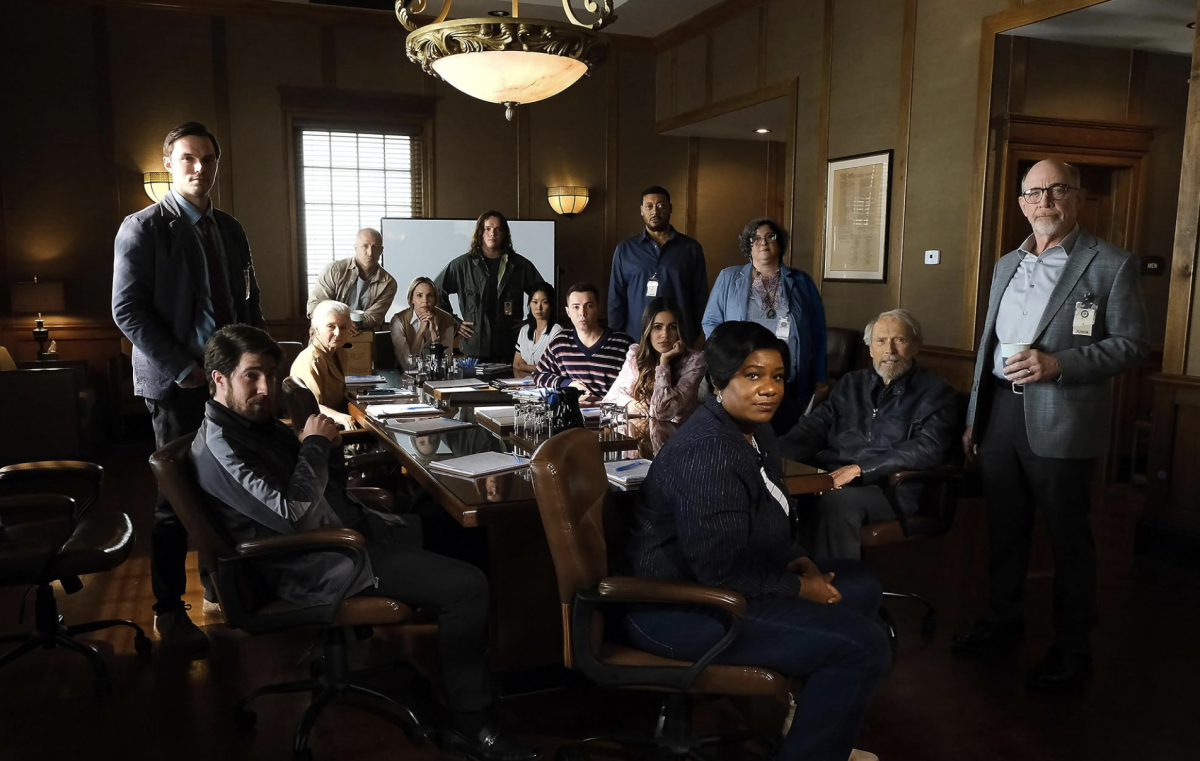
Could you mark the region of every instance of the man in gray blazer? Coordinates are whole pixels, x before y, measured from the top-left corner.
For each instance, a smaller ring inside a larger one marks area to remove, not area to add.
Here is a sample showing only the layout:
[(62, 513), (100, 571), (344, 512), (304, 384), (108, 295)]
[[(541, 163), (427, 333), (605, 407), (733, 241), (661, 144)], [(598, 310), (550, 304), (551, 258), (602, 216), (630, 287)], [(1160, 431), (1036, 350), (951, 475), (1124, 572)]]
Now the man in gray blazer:
[(1096, 555), (1088, 514), (1090, 478), (1096, 459), (1107, 451), (1110, 435), (1111, 377), (1136, 366), (1150, 353), (1148, 321), (1138, 276), (1138, 263), (1132, 255), (1080, 229), (1076, 218), (1084, 195), (1077, 168), (1055, 160), (1036, 163), (1023, 179), (1019, 205), (1034, 230), (1019, 249), (1002, 257), (995, 267), (988, 310), (976, 366), (963, 444), (968, 457), (977, 456), (983, 479), (989, 536), (989, 600), (987, 610), (970, 630), (955, 637), (956, 652), (990, 654), (1018, 644), (1022, 632), (1023, 596), (1036, 510), (1042, 512), (1048, 529), (1056, 568), (1053, 586), (1055, 641), (1046, 658), (1029, 673), (1027, 684), (1031, 689), (1062, 690), (1080, 687), (1091, 674), (1090, 633), (1096, 622)]
[[(126, 218), (116, 235), (112, 300), (113, 320), (133, 345), (134, 393), (144, 398), (151, 413), (158, 448), (199, 427), (209, 394), (203, 360), (205, 343), (217, 329), (232, 322), (264, 326), (249, 245), (243, 228), (235, 218), (215, 208), (208, 197), (216, 179), (220, 150), (216, 139), (201, 123), (188, 122), (170, 131), (163, 144), (164, 167), (172, 174), (173, 188), (164, 199)], [(191, 621), (181, 598), (186, 589), (187, 533), (160, 492), (157, 499), (151, 536), (151, 580), (155, 597), (156, 629), (164, 644), (195, 652), (207, 651), (208, 639)]]

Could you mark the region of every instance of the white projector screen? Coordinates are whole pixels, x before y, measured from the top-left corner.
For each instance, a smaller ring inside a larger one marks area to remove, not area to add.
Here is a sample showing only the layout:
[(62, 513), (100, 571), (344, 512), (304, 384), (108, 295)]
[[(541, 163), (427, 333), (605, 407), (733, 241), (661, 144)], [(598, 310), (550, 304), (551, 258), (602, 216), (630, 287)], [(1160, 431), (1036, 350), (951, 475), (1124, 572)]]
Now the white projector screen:
[[(449, 262), (468, 251), (476, 223), (475, 219), (382, 218), (381, 225), (384, 249), (381, 266), (397, 280), (398, 291), (387, 318), (407, 307), (406, 293), (412, 280), (423, 275), (435, 280)], [(533, 263), (543, 279), (557, 287), (554, 246), (555, 221), (513, 221), (509, 223), (514, 249)], [(456, 313), (461, 317), (457, 296), (450, 296)], [(522, 315), (526, 314), (527, 299), (521, 303)]]

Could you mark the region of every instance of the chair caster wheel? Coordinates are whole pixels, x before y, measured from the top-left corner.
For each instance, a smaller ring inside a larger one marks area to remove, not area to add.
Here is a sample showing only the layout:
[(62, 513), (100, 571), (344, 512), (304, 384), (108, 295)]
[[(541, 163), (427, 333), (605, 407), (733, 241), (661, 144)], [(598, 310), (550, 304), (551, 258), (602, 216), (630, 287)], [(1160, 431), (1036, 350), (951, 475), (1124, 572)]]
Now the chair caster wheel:
[(153, 649), (152, 642), (149, 637), (143, 635), (139, 635), (135, 637), (134, 645), (136, 653), (141, 656), (147, 656), (151, 655)]
[(233, 718), (236, 727), (240, 730), (250, 730), (255, 726), (257, 718), (256, 712), (243, 709), (236, 709)]
[(421, 724), (414, 726), (404, 725), (403, 730), (410, 743), (416, 746), (423, 746), (435, 739), (435, 730), (430, 726)]

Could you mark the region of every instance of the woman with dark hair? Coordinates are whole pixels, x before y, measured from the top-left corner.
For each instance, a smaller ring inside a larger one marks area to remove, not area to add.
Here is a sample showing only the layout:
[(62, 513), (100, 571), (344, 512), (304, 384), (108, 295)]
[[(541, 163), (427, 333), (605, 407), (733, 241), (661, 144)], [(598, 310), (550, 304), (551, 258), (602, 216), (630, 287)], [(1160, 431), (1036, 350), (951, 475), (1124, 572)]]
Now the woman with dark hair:
[(824, 310), (820, 295), (811, 277), (805, 273), (782, 264), (782, 257), (790, 240), (787, 230), (770, 218), (757, 218), (746, 224), (738, 238), (740, 250), (749, 262), (745, 265), (729, 267), (720, 272), (708, 300), (702, 323), (706, 335), (710, 335), (717, 326), (727, 321), (744, 320), (758, 323), (787, 343), (791, 355), (786, 392), (772, 425), (777, 433), (785, 432), (798, 420), (818, 384), (824, 383), (826, 378), (826, 327)]
[(455, 321), (451, 314), (437, 307), (439, 299), (437, 287), (430, 278), (422, 276), (414, 279), (408, 288), (407, 295), (408, 308), (394, 315), (389, 323), (389, 327), (395, 355), (400, 369), (412, 369), (414, 358), (421, 356), (422, 352), (432, 344), (438, 344), (453, 349)]
[(509, 363), (521, 321), (524, 297), (533, 293), (533, 285), (545, 281), (534, 264), (514, 250), (508, 222), (500, 211), (488, 210), (478, 217), (469, 251), (451, 261), (435, 279), (442, 309), (453, 314), (449, 297), (457, 294), (462, 320), (458, 325), (459, 349), (466, 356), (498, 362)]
[(523, 327), (519, 331), (512, 363), (515, 377), (524, 377), (532, 374), (549, 344), (564, 328), (558, 323), (555, 290), (549, 283), (542, 282), (534, 285), (528, 301), (529, 314)]
[[(801, 546), (789, 539), (792, 506), (784, 484), (781, 460), (770, 422), (786, 390), (788, 346), (760, 324), (728, 321), (713, 330), (704, 349), (714, 393), (660, 450), (639, 492), (631, 536), (624, 553), (628, 570), (638, 577), (692, 581), (741, 593), (748, 601), (738, 635), (713, 662), (769, 668), (806, 682), (792, 723), (777, 759), (847, 759), (875, 689), (891, 665), (889, 642), (876, 619), (882, 593), (878, 578), (858, 560), (827, 560), (820, 570)], [(707, 609), (646, 604), (631, 606), (623, 622), (632, 645), (667, 658), (696, 661), (725, 634), (725, 622)]]
[(681, 423), (689, 417), (698, 405), (698, 388), (706, 367), (703, 354), (685, 345), (680, 337), (679, 310), (673, 299), (659, 297), (650, 301), (643, 312), (639, 342), (629, 346), (624, 366), (602, 402), (620, 404), (629, 412), (661, 420)]

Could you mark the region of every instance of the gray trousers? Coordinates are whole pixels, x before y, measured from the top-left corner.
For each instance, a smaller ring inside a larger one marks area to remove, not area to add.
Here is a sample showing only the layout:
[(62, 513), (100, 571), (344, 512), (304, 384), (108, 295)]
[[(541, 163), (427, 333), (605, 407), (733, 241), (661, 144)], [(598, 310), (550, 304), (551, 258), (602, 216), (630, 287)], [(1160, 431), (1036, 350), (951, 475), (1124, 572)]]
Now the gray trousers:
[[(881, 487), (872, 485), (851, 485), (826, 492), (817, 499), (817, 525), (814, 547), (814, 559), (833, 558), (859, 559), (861, 555), (860, 530), (863, 525), (875, 522), (895, 520), (895, 514), (884, 494)], [(916, 500), (903, 500), (905, 513), (910, 515), (916, 511), (918, 505)]]

